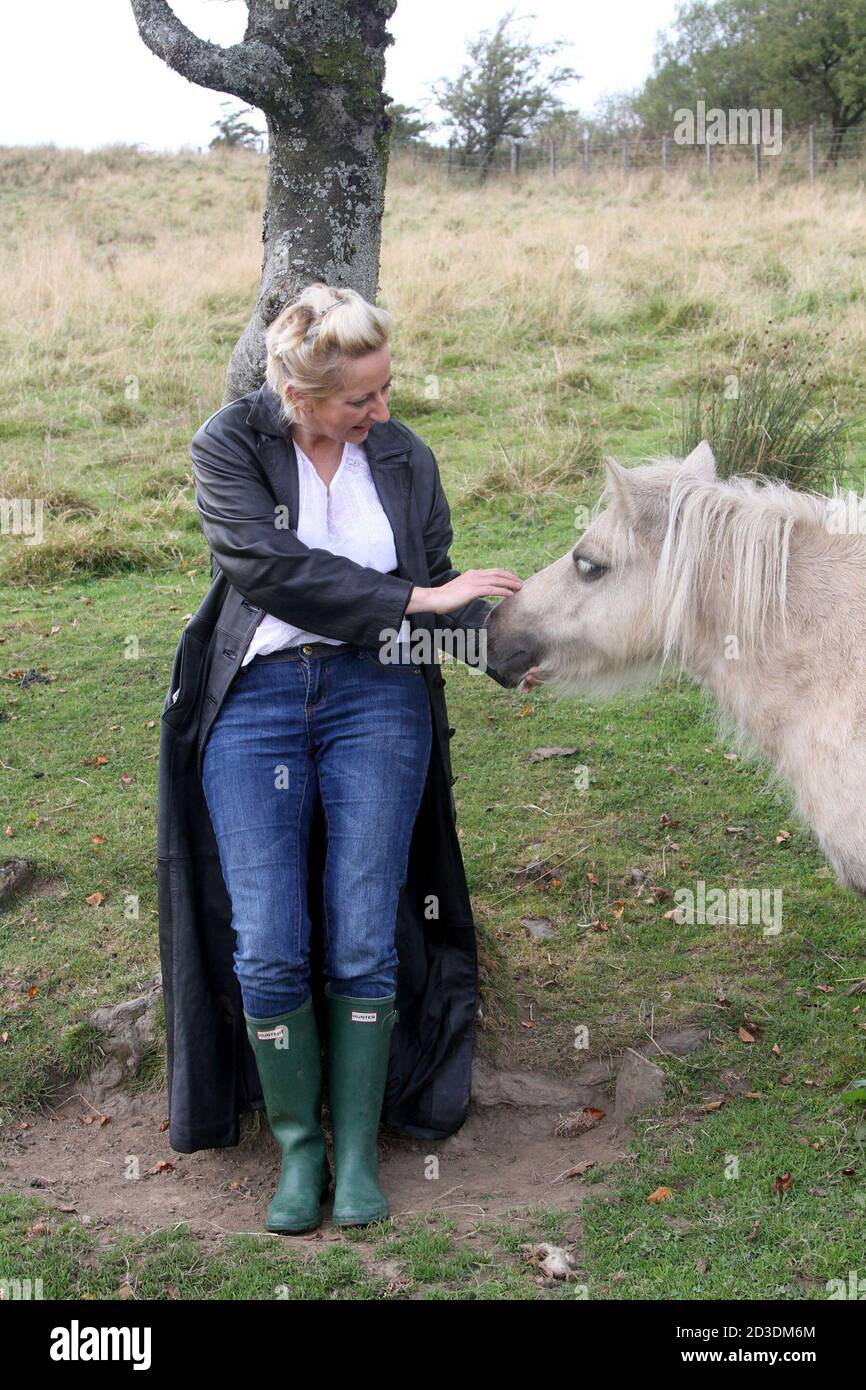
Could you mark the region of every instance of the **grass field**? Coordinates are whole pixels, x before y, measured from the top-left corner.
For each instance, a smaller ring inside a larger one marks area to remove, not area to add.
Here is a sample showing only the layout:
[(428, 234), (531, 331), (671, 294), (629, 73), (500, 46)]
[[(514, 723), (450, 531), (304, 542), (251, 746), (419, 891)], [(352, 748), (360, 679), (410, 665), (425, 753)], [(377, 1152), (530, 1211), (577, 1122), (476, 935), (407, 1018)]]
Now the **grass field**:
[[(826, 1298), (826, 1280), (865, 1270), (866, 1151), (842, 1091), (866, 1070), (866, 1013), (852, 987), (866, 975), (862, 901), (843, 891), (765, 770), (729, 754), (699, 693), (685, 679), (603, 705), (518, 696), (453, 664), (447, 672), (460, 833), (479, 931), (483, 973), (481, 1054), (508, 1066), (573, 1074), (575, 1025), (588, 1025), (592, 1058), (688, 1021), (712, 1029), (712, 1046), (683, 1061), (665, 1060), (667, 1101), (637, 1125), (630, 1160), (605, 1176), (616, 1197), (596, 1204), (583, 1241), (581, 1276), (591, 1298)], [(0, 915), (0, 1091), (9, 1128), (92, 1058), (88, 1011), (134, 994), (158, 971), (154, 863), (158, 722), (179, 631), (208, 588), (209, 560), (193, 499), (188, 439), (221, 400), (224, 367), (257, 288), (264, 167), (261, 157), (150, 157), (115, 148), (93, 153), (0, 150), (0, 285), (4, 299), (0, 377), (3, 496), (45, 498), (44, 542), (0, 536), (0, 821), (8, 854), (34, 862), (42, 885)], [(837, 408), (851, 420), (848, 474), (862, 486), (866, 424), (859, 416), (866, 331), (866, 240), (861, 185), (788, 185), (650, 174), (583, 182), (542, 178), (463, 189), (397, 168), (388, 186), (380, 297), (395, 314), (393, 412), (432, 444), (451, 500), (458, 568), (502, 565), (527, 577), (573, 544), (575, 507), (596, 499), (603, 453), (628, 461), (676, 446), (680, 395), (702, 380), (722, 383), (745, 335), (809, 354), (825, 343), (815, 409)], [(122, 1232), (95, 1248), (89, 1231), (38, 1201), (0, 1197), (0, 1266), (45, 1275), (47, 1296), (273, 1297), (275, 1280), (293, 1297), (550, 1298), (574, 1296), (569, 1287), (538, 1289), (517, 1259), (517, 1228), (502, 1226), (481, 1253), (460, 1242), (444, 1217), (396, 1223), (371, 1239), (399, 1272), (398, 1289), (369, 1275), (348, 1235), (341, 1247), (289, 1257), (254, 1239), (203, 1252), (182, 1229), (147, 1238)], [(680, 925), (665, 916), (677, 887), (707, 885), (781, 889), (785, 926), (775, 938), (755, 926)], [(543, 944), (528, 940), (521, 918), (547, 916), (557, 935)], [(539, 1239), (561, 1235), (562, 1213), (537, 1213)], [(528, 763), (533, 748), (574, 746), (574, 755)], [(532, 883), (517, 871), (533, 860), (549, 870)], [(589, 768), (589, 788), (575, 786), (575, 765)], [(664, 1204), (645, 1200), (660, 1185), (672, 1190)], [(159, 1055), (142, 1084), (161, 1084)], [(635, 867), (658, 892), (636, 892)]]

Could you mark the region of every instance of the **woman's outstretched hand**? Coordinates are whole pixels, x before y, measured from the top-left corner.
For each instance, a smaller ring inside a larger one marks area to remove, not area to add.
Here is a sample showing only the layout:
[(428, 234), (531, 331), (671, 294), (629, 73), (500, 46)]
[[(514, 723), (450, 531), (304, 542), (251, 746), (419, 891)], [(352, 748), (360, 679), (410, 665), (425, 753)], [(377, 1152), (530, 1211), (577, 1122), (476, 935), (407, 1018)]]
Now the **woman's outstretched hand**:
[(523, 581), (510, 571), (495, 568), (464, 571), (454, 579), (440, 586), (430, 587), (415, 586), (405, 612), (409, 614), (417, 612), (450, 613), (457, 610), (477, 598), (493, 596), (510, 596), (522, 587)]

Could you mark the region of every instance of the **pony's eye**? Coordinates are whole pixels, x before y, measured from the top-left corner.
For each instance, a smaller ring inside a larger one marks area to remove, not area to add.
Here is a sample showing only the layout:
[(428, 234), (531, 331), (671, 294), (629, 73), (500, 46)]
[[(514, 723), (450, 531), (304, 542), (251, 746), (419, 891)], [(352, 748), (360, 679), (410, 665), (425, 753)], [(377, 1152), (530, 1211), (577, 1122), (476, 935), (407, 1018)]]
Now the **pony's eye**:
[(582, 556), (575, 557), (575, 564), (579, 574), (587, 578), (597, 578), (606, 571), (607, 566), (593, 562)]

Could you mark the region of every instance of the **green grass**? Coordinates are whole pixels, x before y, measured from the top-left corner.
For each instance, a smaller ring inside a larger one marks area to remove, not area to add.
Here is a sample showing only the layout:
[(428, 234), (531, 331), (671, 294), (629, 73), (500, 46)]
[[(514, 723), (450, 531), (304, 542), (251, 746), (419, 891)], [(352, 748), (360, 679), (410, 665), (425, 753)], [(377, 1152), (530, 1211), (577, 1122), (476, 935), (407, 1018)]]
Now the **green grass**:
[[(286, 1241), (272, 1236), (231, 1236), (213, 1243), (206, 1253), (184, 1224), (146, 1235), (121, 1231), (96, 1233), (32, 1199), (5, 1195), (0, 1200), (0, 1280), (29, 1280), (45, 1300), (91, 1299), (324, 1300), (416, 1299), (433, 1300), (520, 1300), (540, 1297), (534, 1270), (519, 1248), (527, 1236), (510, 1225), (482, 1226), (483, 1248), (455, 1241), (455, 1222), (438, 1216), (408, 1219), (397, 1232), (383, 1222), (362, 1232), (347, 1232), (341, 1242), (318, 1248), (311, 1244), (286, 1251)], [(542, 1290), (545, 1298), (574, 1298), (575, 1282)], [(551, 1238), (561, 1229), (555, 1217), (547, 1215), (542, 1223)]]
[[(493, 1058), (518, 1046), (521, 1065), (571, 1073), (587, 1056), (573, 1052), (575, 1024), (589, 1026), (591, 1057), (689, 1021), (712, 1029), (712, 1047), (684, 1061), (662, 1061), (671, 1081), (670, 1103), (639, 1131), (633, 1162), (611, 1174), (618, 1201), (591, 1207), (581, 1279), (594, 1297), (804, 1297), (862, 1261), (864, 1150), (855, 1137), (855, 1114), (838, 1099), (866, 1059), (862, 1016), (847, 984), (865, 974), (861, 904), (834, 884), (823, 859), (759, 767), (726, 759), (709, 711), (687, 681), (603, 704), (522, 698), (452, 663), (446, 672), (462, 848), (479, 927), (483, 985), (480, 1049)], [(32, 861), (56, 891), (23, 897), (0, 921), (4, 969), (0, 1082), (7, 1124), (91, 1056), (86, 1014), (96, 1005), (129, 996), (157, 967), (153, 845), (158, 724), (169, 662), (181, 621), (203, 589), (201, 568), (195, 576), (121, 576), (5, 598), (3, 822), (15, 828), (7, 849)], [(526, 574), (540, 535), (558, 552), (568, 543), (569, 509), (543, 498), (531, 527), (501, 498), (455, 511), (456, 564), (502, 562)], [(669, 894), (701, 877), (709, 885), (782, 887), (782, 936), (766, 939), (758, 926), (678, 926), (662, 916), (673, 902), (636, 894), (626, 875), (636, 865)], [(455, 1239), (417, 1243), (398, 1230), (400, 1272), (422, 1297), (549, 1297), (520, 1271), (479, 1268)], [(138, 1297), (149, 1297), (156, 1282), (178, 1283), (185, 1296), (236, 1296), (238, 1290), (213, 1254), (194, 1260), (179, 1242), (137, 1241)], [(345, 1268), (330, 1251), (323, 1269), (297, 1275), (294, 1296), (331, 1296)], [(549, 916), (558, 937), (540, 946), (525, 939), (522, 916)], [(528, 883), (508, 871), (540, 858), (559, 872), (553, 882)], [(526, 753), (553, 744), (578, 748), (574, 756), (529, 764)], [(115, 1278), (118, 1257), (113, 1243), (96, 1261), (93, 1280)], [(722, 1077), (729, 1069), (762, 1099), (734, 1097)], [(51, 683), (19, 688), (14, 669), (43, 670)], [(744, 1019), (763, 1025), (756, 1045), (742, 1044), (737, 1030)], [(67, 1236), (45, 1236), (61, 1278)], [(675, 1195), (658, 1210), (645, 1199), (659, 1185), (671, 1186)], [(263, 1256), (246, 1276), (265, 1288), (271, 1259)], [(774, 1178), (790, 1171), (795, 1182), (781, 1200), (773, 1191)], [(362, 1278), (347, 1297), (386, 1296)], [(589, 790), (575, 789), (574, 767), (589, 768)], [(723, 1176), (728, 1154), (740, 1159), (740, 1178)], [(703, 1112), (702, 1103), (727, 1096), (721, 1111)], [(821, 1151), (802, 1146), (798, 1137), (826, 1141)], [(106, 895), (98, 908), (84, 901), (95, 890)], [(137, 900), (138, 918), (123, 913), (130, 896)]]

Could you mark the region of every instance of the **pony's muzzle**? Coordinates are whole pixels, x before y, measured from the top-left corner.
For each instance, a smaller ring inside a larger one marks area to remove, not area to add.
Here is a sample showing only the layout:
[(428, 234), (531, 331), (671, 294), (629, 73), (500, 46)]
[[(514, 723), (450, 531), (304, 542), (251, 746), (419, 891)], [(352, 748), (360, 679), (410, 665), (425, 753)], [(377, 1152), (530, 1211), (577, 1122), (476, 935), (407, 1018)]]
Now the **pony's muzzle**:
[(511, 687), (517, 686), (528, 670), (538, 662), (537, 646), (533, 638), (524, 632), (513, 630), (508, 620), (508, 606), (512, 599), (503, 599), (489, 614), (484, 625), (487, 635), (487, 663), (506, 680)]

